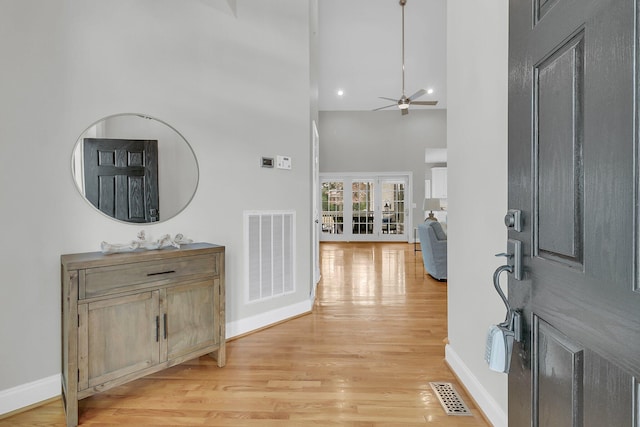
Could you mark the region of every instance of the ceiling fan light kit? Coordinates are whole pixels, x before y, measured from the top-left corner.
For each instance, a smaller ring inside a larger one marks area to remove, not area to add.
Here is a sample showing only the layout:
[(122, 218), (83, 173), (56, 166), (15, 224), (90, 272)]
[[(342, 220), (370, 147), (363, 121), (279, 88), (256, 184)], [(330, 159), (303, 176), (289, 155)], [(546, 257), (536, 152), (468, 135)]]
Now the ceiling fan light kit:
[(404, 8), (408, 0), (399, 0), (399, 3), (402, 9), (402, 96), (397, 100), (393, 98), (383, 97), (378, 98), (393, 101), (395, 103), (372, 110), (376, 111), (396, 106), (400, 109), (402, 115), (409, 114), (409, 105), (417, 105), (436, 106), (438, 101), (414, 101), (428, 92), (424, 89), (421, 89), (412, 95), (408, 97), (405, 94), (405, 23)]

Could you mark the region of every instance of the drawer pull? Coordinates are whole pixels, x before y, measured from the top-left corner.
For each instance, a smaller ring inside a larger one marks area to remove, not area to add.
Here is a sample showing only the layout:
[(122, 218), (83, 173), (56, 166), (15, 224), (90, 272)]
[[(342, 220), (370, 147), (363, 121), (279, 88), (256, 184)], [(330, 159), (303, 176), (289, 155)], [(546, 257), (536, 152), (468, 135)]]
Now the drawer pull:
[(147, 273), (147, 276), (152, 276), (168, 274), (174, 273), (177, 271), (173, 270), (170, 270), (166, 271), (151, 273)]
[(160, 329), (159, 316), (156, 316), (156, 342), (159, 342), (159, 335)]

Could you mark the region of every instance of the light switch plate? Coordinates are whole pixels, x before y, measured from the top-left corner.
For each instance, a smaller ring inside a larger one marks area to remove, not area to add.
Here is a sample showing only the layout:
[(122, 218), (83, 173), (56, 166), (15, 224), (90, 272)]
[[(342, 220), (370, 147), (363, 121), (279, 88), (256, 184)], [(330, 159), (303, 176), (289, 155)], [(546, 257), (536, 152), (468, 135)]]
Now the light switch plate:
[(276, 158), (276, 167), (279, 169), (285, 169), (290, 170), (292, 169), (292, 165), (291, 158), (287, 156), (282, 156), (278, 155)]

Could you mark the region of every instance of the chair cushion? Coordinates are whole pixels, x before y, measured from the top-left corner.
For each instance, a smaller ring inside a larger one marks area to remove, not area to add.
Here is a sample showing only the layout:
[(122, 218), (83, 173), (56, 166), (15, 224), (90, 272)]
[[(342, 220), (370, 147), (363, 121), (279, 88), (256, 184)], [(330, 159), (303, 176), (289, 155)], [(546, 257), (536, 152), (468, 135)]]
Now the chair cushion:
[(433, 221), (430, 225), (434, 232), (438, 240), (447, 240), (447, 236), (439, 222)]

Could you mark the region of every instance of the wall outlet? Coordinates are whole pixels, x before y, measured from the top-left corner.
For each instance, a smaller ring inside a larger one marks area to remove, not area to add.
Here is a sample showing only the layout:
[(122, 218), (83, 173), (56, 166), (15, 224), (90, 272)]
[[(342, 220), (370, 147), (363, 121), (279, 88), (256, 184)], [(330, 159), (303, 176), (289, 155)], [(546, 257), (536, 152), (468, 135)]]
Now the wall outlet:
[(292, 169), (292, 165), (291, 158), (287, 156), (279, 156), (279, 154), (276, 158), (276, 167), (279, 169), (285, 169), (290, 170)]

